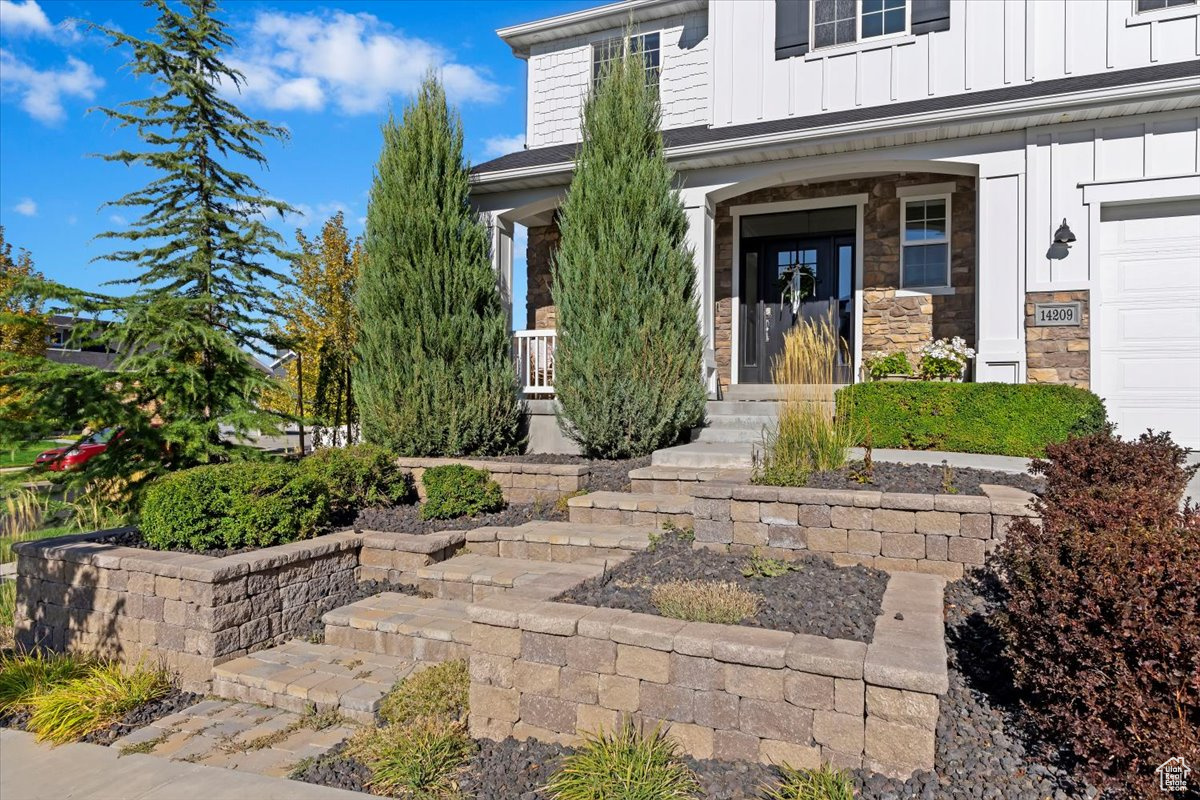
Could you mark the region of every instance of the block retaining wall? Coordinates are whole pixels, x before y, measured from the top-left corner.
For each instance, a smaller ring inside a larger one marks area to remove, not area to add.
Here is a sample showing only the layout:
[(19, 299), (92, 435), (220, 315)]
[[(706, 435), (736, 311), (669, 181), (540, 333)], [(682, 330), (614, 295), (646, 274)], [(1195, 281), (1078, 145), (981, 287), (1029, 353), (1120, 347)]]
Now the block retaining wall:
[(787, 763), (797, 767), (814, 767), (823, 761), (901, 776), (932, 767), (940, 695), (948, 690), (942, 607), (943, 581), (940, 577), (908, 573), (891, 576), (871, 644), (741, 626), (691, 623), (629, 611), (502, 597), (469, 606), (472, 623), (470, 726), (473, 735), (499, 740), (508, 736), (571, 743), (585, 733), (611, 729), (628, 719), (647, 728), (661, 724), (688, 754), (701, 758)]
[(122, 529), (15, 544), (18, 566), (15, 636), (21, 646), (96, 654), (132, 663), (144, 657), (176, 671), (185, 690), (207, 691), (213, 665), (284, 642), (327, 611), (349, 602), (355, 582), (362, 536), (348, 531), (222, 558), (117, 546), (101, 540), (131, 529)]
[(538, 501), (552, 501), (561, 496), (587, 489), (589, 485), (590, 469), (587, 465), (533, 463), (521, 461), (511, 462), (447, 458), (400, 458), (397, 463), (400, 467), (412, 473), (420, 499), (425, 500), (425, 491), (420, 479), (425, 470), (431, 467), (453, 464), (462, 464), (489, 472), (491, 476), (501, 487), (504, 497), (508, 502), (523, 504)]
[(696, 547), (722, 547), (738, 552), (758, 548), (766, 554), (782, 558), (799, 549), (828, 553), (839, 563), (860, 563), (890, 571), (916, 571), (957, 578), (967, 569), (983, 565), (985, 558), (1005, 536), (1012, 518), (1035, 516), (1030, 504), (1033, 495), (1008, 487), (989, 487), (990, 496), (943, 495), (832, 490), (735, 484), (715, 480), (699, 483), (693, 488)]

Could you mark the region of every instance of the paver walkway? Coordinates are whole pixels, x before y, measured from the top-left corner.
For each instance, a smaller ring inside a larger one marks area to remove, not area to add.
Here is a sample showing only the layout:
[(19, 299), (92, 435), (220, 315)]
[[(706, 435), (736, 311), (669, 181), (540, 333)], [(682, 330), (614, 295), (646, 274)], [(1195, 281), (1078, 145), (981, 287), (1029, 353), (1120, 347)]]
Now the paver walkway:
[(3, 728), (0, 732), (0, 796), (6, 800), (198, 800), (362, 800), (362, 794), (279, 778), (138, 754), (121, 756), (117, 748), (90, 744), (68, 744), (53, 748), (36, 742), (30, 733)]
[(319, 756), (354, 734), (356, 727), (333, 716), (303, 715), (280, 709), (223, 700), (208, 700), (158, 720), (113, 743), (112, 748), (127, 754), (139, 752), (174, 761), (194, 763), (274, 777), (286, 777), (297, 763), (305, 759)]

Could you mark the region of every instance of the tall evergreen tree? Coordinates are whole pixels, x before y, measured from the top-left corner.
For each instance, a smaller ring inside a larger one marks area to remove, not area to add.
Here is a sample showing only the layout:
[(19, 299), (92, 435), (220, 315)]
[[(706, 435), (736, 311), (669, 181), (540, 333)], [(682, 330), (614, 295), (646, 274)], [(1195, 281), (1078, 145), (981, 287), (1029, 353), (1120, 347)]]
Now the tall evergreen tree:
[(488, 229), (469, 205), (469, 169), (464, 160), (462, 124), (448, 106), (442, 85), (430, 74), (398, 124), (393, 117), (383, 127), (384, 143), (371, 192), (366, 225), (366, 259), (358, 279), (356, 298), (360, 327), (353, 381), (364, 439), (408, 455), (504, 454), (518, 447), (521, 409), (516, 393), (507, 319), (491, 264)]
[(120, 127), (134, 130), (144, 146), (101, 156), (108, 161), (148, 169), (155, 177), (145, 186), (110, 203), (140, 212), (128, 229), (100, 234), (124, 245), (102, 259), (130, 265), (137, 274), (115, 283), (133, 286), (128, 296), (100, 296), (52, 286), (46, 291), (80, 311), (112, 319), (75, 328), (77, 337), (118, 350), (115, 376), (65, 364), (28, 372), (14, 382), (35, 390), (41, 424), (69, 427), (92, 423), (123, 424), (136, 431), (109, 450), (137, 450), (114, 458), (95, 459), (87, 470), (134, 473), (141, 479), (167, 469), (227, 458), (236, 450), (221, 431), (272, 430), (279, 417), (263, 410), (258, 401), (273, 379), (252, 360), (250, 353), (265, 354), (262, 343), (274, 285), (288, 280), (264, 262), (292, 257), (263, 219), (268, 212), (285, 213), (290, 207), (267, 196), (239, 167), (265, 167), (264, 142), (286, 137), (283, 129), (249, 117), (222, 93), (242, 85), (244, 77), (221, 59), (234, 44), (212, 0), (183, 0), (181, 9), (163, 0), (145, 0), (158, 16), (148, 38), (139, 38), (112, 28), (98, 27), (115, 46), (131, 50), (130, 72), (152, 79), (155, 95), (99, 110)]
[(705, 392), (701, 382), (702, 345), (697, 321), (696, 272), (686, 240), (687, 220), (664, 155), (657, 90), (647, 79), (641, 54), (627, 52), (609, 65), (583, 107), (582, 142), (577, 154), (575, 172), (559, 216), (561, 239), (556, 255), (552, 291), (558, 318), (555, 382), (562, 428), (588, 455), (619, 458), (640, 456), (672, 443), (704, 417)]

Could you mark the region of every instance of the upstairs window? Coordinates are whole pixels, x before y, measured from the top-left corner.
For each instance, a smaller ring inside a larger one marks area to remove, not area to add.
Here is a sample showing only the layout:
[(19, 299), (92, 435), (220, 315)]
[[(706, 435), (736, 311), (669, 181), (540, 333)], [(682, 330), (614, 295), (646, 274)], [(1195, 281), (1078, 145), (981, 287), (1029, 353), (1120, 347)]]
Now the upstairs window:
[(903, 203), (903, 219), (901, 237), (901, 288), (916, 289), (945, 288), (950, 286), (949, 228), (950, 212), (950, 195), (940, 196), (904, 198)]
[(623, 56), (623, 47), (627, 45), (631, 54), (641, 54), (646, 72), (648, 84), (657, 85), (660, 67), (660, 33), (654, 32), (629, 37), (627, 41), (620, 36), (593, 43), (592, 58), (592, 82), (594, 87), (609, 64)]
[(813, 0), (812, 10), (813, 28), (813, 48), (820, 48), (848, 44), (872, 38), (906, 33), (908, 29), (907, 0)]
[(1150, 12), (1169, 8), (1189, 6), (1197, 4), (1197, 0), (1136, 0), (1136, 12), (1141, 13)]

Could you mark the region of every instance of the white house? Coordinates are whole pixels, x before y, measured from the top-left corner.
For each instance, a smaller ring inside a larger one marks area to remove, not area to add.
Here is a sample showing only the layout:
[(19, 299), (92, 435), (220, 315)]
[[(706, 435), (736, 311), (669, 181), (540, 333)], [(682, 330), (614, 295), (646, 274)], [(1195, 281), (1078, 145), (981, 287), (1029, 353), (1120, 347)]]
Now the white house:
[[(510, 288), (514, 225), (528, 226), (526, 331), (517, 331), (530, 391), (546, 380), (544, 353), (553, 347), (554, 308), (549, 290), (550, 256), (557, 240), (555, 214), (571, 175), (583, 101), (602, 60), (618, 48), (627, 25), (660, 90), (667, 155), (680, 176), (701, 300), (700, 324), (709, 349), (710, 388), (715, 394), (740, 384), (770, 382), (769, 359), (794, 319), (833, 309), (854, 352), (842, 380), (858, 380), (864, 356), (897, 350), (914, 351), (931, 338), (960, 335), (979, 351), (972, 374), (977, 381), (1073, 383), (1100, 393), (1122, 432), (1168, 428), (1182, 444), (1200, 446), (1200, 5), (1196, 0), (629, 0), (499, 30), (498, 34), (528, 66), (527, 147), (475, 167), (473, 198), (494, 224), (496, 267)], [(783, 289), (795, 282), (804, 298), (795, 309)]]

